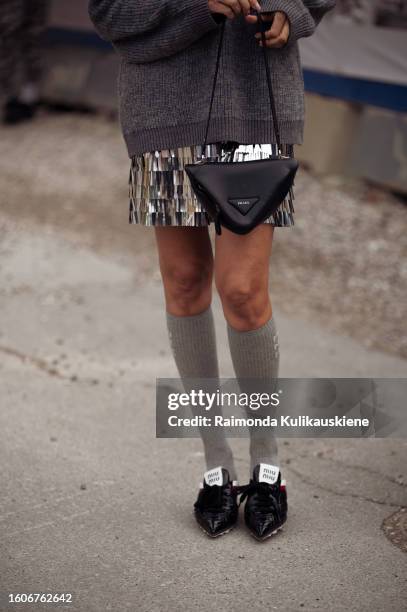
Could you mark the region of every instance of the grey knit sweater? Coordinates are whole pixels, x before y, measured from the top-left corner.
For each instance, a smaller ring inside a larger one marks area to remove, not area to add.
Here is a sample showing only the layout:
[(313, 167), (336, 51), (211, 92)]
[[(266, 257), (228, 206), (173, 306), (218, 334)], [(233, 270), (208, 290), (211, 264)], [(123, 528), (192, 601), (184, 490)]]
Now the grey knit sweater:
[[(204, 139), (220, 26), (225, 17), (209, 12), (208, 0), (89, 0), (89, 14), (100, 36), (111, 43), (121, 58), (118, 82), (119, 112), (121, 125), (129, 156), (157, 149), (201, 144)], [(222, 54), (211, 122), (207, 142), (234, 140), (243, 144), (275, 142), (262, 51), (254, 37), (257, 26), (246, 22), (243, 15), (226, 21)], [(284, 11), (290, 20), (291, 32), (288, 43), (281, 49), (267, 49), (268, 53), (282, 141), (289, 144), (301, 143), (303, 138), (304, 108), (304, 88), (297, 39), (312, 35), (323, 15), (335, 5), (335, 0), (260, 0), (263, 12)]]

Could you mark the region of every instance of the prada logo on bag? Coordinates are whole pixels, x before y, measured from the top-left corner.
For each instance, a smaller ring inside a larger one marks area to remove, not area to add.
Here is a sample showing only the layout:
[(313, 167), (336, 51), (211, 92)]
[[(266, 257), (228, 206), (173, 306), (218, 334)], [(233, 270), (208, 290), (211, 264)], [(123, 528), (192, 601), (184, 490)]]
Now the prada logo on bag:
[(249, 212), (258, 201), (259, 197), (243, 197), (241, 198), (228, 198), (228, 202), (237, 210), (242, 214), (245, 215)]

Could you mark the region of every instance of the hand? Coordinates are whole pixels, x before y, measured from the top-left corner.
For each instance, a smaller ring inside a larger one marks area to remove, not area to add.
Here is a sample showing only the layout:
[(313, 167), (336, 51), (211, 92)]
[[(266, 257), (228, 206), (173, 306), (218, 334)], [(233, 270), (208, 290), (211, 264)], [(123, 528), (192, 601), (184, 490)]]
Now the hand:
[[(284, 47), (288, 40), (290, 33), (290, 23), (286, 14), (280, 11), (273, 13), (265, 13), (260, 16), (263, 21), (271, 21), (272, 23), (271, 27), (265, 32), (266, 44), (266, 48), (280, 48)], [(259, 40), (260, 46), (263, 46), (261, 37), (261, 33), (256, 33), (255, 38)], [(257, 21), (257, 16), (254, 16), (254, 20)]]
[(261, 7), (258, 0), (208, 0), (209, 10), (213, 13), (220, 13), (224, 15), (229, 19), (233, 19), (242, 13), (248, 23), (255, 23), (258, 18), (254, 15), (250, 15), (249, 11), (254, 8), (256, 11), (260, 11)]

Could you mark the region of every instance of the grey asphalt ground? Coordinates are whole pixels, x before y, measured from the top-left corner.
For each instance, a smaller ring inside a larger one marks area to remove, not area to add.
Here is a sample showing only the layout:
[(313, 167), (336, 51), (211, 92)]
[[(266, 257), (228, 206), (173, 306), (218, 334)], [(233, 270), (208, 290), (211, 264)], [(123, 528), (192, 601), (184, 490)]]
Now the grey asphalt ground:
[[(149, 228), (124, 227), (118, 240), (115, 227), (128, 221), (116, 192), (116, 216), (107, 230), (103, 208), (93, 194), (92, 158), (82, 156), (83, 176), (72, 182), (69, 159), (72, 153), (48, 149), (28, 181), (22, 158), (19, 174), (5, 173), (1, 180), (0, 246), (0, 374), (1, 380), (0, 441), (0, 610), (53, 610), (54, 605), (7, 605), (8, 593), (68, 592), (74, 594), (70, 609), (85, 612), (135, 610), (143, 612), (266, 610), (400, 611), (406, 608), (406, 555), (383, 534), (382, 521), (407, 504), (406, 439), (281, 440), (280, 449), (289, 498), (289, 516), (285, 529), (265, 544), (256, 543), (245, 531), (242, 520), (236, 530), (218, 540), (209, 540), (196, 526), (191, 512), (204, 463), (199, 440), (161, 440), (155, 438), (155, 378), (176, 376), (166, 334), (162, 292)], [(378, 377), (407, 377), (407, 362), (399, 356), (375, 350), (359, 338), (333, 331), (317, 313), (311, 318), (308, 309), (289, 313), (277, 298), (275, 308), (282, 349), (281, 376)], [(215, 299), (222, 376), (232, 375), (220, 305)], [(247, 440), (232, 440), (241, 482), (248, 480)], [(27, 155), (34, 150), (35, 135), (40, 133), (41, 121), (24, 135)], [(112, 157), (122, 160), (119, 141), (114, 141)], [(111, 184), (119, 179), (117, 169), (106, 169)], [(78, 130), (77, 138), (93, 143), (89, 132)], [(94, 169), (103, 154), (94, 149)]]

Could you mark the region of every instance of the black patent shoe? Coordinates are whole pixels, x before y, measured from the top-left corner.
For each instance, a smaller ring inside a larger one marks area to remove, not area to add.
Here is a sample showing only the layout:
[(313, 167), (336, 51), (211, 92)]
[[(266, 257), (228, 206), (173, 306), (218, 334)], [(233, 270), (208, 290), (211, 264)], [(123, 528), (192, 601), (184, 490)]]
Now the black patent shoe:
[(194, 511), (195, 517), (199, 525), (209, 537), (217, 537), (226, 533), (232, 529), (237, 522), (238, 514), (238, 506), (237, 502), (238, 488), (236, 481), (231, 481), (227, 470), (220, 466), (204, 473), (204, 479), (199, 492), (197, 500), (194, 505)]
[(246, 499), (244, 514), (245, 523), (251, 534), (258, 540), (264, 540), (275, 534), (281, 529), (287, 518), (287, 495), (285, 483), (281, 478), (281, 473), (278, 467), (261, 463), (254, 468), (253, 477), (248, 485), (241, 487), (239, 490), (241, 494), (240, 504)]

